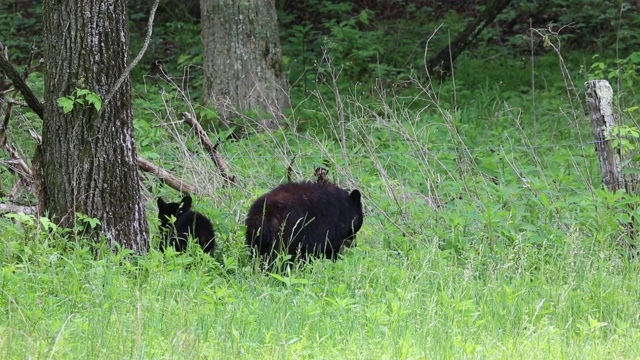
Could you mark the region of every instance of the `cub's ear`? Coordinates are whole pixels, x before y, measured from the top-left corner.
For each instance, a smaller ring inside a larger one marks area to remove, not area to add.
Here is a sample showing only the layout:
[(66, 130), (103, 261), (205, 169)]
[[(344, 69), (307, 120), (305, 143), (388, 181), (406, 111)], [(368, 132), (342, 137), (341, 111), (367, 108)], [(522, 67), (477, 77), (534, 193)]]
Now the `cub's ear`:
[(167, 208), (165, 207), (168, 205), (160, 196), (157, 200), (157, 205), (159, 209)]
[(349, 195), (350, 198), (354, 203), (359, 204), (361, 203), (361, 193), (356, 189), (357, 190), (353, 190)]
[(189, 211), (192, 205), (192, 199), (190, 195), (186, 195), (181, 201), (180, 207), (181, 211), (185, 212)]

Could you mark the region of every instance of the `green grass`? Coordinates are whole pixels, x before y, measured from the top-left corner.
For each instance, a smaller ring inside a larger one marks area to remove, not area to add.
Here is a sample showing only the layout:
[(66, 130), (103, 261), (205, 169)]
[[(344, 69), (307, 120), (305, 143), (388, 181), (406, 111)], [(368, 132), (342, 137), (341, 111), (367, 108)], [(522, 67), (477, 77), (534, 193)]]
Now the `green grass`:
[[(555, 359), (640, 358), (640, 264), (628, 254), (623, 221), (630, 221), (627, 206), (637, 207), (638, 199), (601, 190), (597, 158), (590, 140), (590, 124), (582, 111), (584, 102), (556, 83), (536, 91), (536, 104), (531, 101), (531, 84), (524, 80), (514, 88), (483, 79), (477, 74), (508, 71), (527, 76), (521, 65), (475, 63), (462, 61), (479, 71), (461, 71), (455, 86), (449, 83), (436, 87), (414, 82), (410, 93), (391, 94), (376, 90), (365, 96), (353, 88), (340, 89), (346, 140), (342, 141), (338, 107), (331, 91), (318, 86), (312, 96), (293, 110), (289, 129), (224, 143), (219, 147), (241, 187), (226, 188), (209, 158), (176, 114), (186, 105), (179, 95), (162, 95), (156, 87), (137, 88), (136, 127), (139, 152), (203, 190), (196, 198), (195, 208), (212, 219), (217, 230), (219, 250), (214, 259), (194, 249), (185, 254), (151, 252), (141, 257), (93, 248), (50, 223), (24, 216), (0, 218), (0, 358), (119, 359), (127, 358), (368, 359), (492, 358)], [(252, 200), (286, 178), (286, 169), (295, 154), (294, 179), (310, 178), (314, 167), (328, 159), (331, 179), (348, 188), (361, 189), (367, 214), (356, 246), (336, 262), (320, 261), (276, 275), (258, 273), (244, 246), (243, 218)], [(155, 196), (170, 200), (180, 196), (148, 175), (143, 176), (145, 200), (154, 244), (158, 240)], [(550, 64), (538, 74), (561, 75)], [(225, 131), (211, 128), (212, 139)]]
[(2, 267), (2, 319), (0, 353), (3, 358), (240, 358), (541, 358), (635, 358), (640, 356), (637, 306), (640, 298), (638, 265), (623, 260), (571, 231), (557, 250), (540, 250), (516, 243), (509, 256), (493, 260), (491, 254), (478, 254), (478, 259), (461, 264), (452, 256), (442, 253), (431, 239), (413, 239), (424, 242), (420, 248), (402, 254), (366, 244), (375, 235), (371, 228), (361, 237), (363, 244), (336, 263), (320, 261), (280, 279), (260, 274), (247, 267), (223, 270), (204, 255), (194, 258), (163, 256), (155, 251), (131, 264), (112, 254), (94, 261), (90, 253), (80, 251), (65, 254), (47, 246), (35, 246), (39, 254), (27, 255), (23, 248), (14, 251), (22, 257), (12, 265)]

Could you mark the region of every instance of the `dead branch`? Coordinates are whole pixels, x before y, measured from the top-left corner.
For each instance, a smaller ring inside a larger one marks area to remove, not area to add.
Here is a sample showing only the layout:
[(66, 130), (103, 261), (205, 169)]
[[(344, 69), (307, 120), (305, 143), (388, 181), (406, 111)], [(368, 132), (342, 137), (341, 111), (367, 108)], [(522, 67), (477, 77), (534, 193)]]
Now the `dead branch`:
[(32, 137), (37, 143), (39, 145), (43, 144), (42, 143), (42, 138), (35, 130), (31, 129), (29, 129), (29, 132)]
[(144, 41), (143, 46), (139, 53), (129, 65), (125, 69), (114, 85), (110, 92), (107, 94), (103, 100), (103, 106), (101, 110), (106, 108), (106, 105), (111, 99), (115, 94), (119, 88), (124, 82), (129, 75), (132, 70), (138, 63), (142, 58), (148, 47), (153, 31), (153, 24), (155, 16), (156, 11), (158, 7), (160, 0), (155, 0), (150, 13), (148, 21), (148, 25), (147, 34)]
[(235, 180), (235, 176), (228, 175), (228, 167), (224, 159), (220, 155), (217, 151), (217, 145), (215, 145), (211, 142), (206, 133), (197, 120), (191, 114), (187, 112), (183, 112), (182, 114), (185, 122), (191, 126), (200, 140), (201, 144), (205, 147), (209, 154), (211, 158), (220, 172), (221, 176), (229, 183), (238, 186)]
[[(18, 89), (31, 109), (42, 119), (44, 119), (44, 109), (43, 105), (37, 97), (33, 93), (20, 74), (4, 56), (0, 56), (0, 71), (4, 72), (14, 85), (14, 87)], [(4, 50), (4, 45), (0, 42), (0, 51)]]
[(294, 163), (296, 159), (296, 155), (294, 155), (290, 161), (288, 166), (287, 169), (287, 182), (290, 183), (292, 182), (292, 178), (291, 176), (295, 171), (293, 168)]
[(6, 204), (0, 203), (0, 213), (17, 213), (32, 214), (36, 214), (36, 207), (34, 206), (26, 206), (10, 204)]
[(31, 183), (32, 172), (31, 169), (22, 158), (20, 158), (15, 149), (8, 145), (3, 146), (3, 150), (9, 154), (12, 159), (3, 163), (7, 168), (13, 172), (17, 173), (27, 184)]
[(201, 193), (197, 188), (191, 185), (184, 183), (181, 179), (177, 178), (165, 170), (145, 159), (138, 157), (137, 159), (138, 167), (143, 171), (148, 172), (152, 174), (162, 181), (167, 185), (184, 194), (188, 193), (195, 194)]
[(8, 104), (16, 105), (22, 107), (29, 107), (28, 104), (25, 103), (14, 99), (15, 98), (10, 98), (6, 100)]

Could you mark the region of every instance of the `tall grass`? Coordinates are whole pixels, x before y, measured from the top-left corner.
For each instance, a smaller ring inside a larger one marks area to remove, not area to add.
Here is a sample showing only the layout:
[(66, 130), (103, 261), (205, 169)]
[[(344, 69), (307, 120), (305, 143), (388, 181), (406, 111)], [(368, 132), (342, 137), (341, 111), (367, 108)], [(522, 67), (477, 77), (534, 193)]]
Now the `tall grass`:
[[(156, 252), (139, 257), (121, 252), (99, 251), (49, 223), (24, 216), (0, 219), (3, 239), (0, 251), (0, 358), (34, 358), (150, 358), (350, 358), (401, 359), (434, 358), (640, 358), (640, 275), (638, 262), (629, 254), (619, 195), (600, 190), (597, 159), (587, 136), (590, 125), (578, 99), (571, 91), (536, 88), (536, 119), (532, 117), (531, 95), (474, 78), (476, 73), (459, 71), (455, 86), (449, 83), (438, 86), (414, 80), (411, 94), (339, 86), (329, 79), (326, 89), (321, 84), (294, 110), (287, 128), (223, 143), (220, 149), (241, 186), (225, 187), (214, 166), (176, 115), (186, 99), (178, 92), (138, 101), (150, 110), (136, 121), (140, 151), (202, 190), (194, 207), (212, 219), (218, 232), (218, 252), (213, 259), (195, 247), (185, 254)], [(336, 262), (321, 260), (274, 275), (257, 272), (243, 243), (245, 211), (257, 196), (286, 179), (288, 166), (295, 155), (293, 179), (310, 178), (314, 168), (328, 159), (331, 179), (344, 187), (362, 190), (367, 215), (355, 247)], [(148, 214), (154, 241), (158, 238), (153, 197), (176, 198), (180, 196), (149, 177), (144, 180)], [(494, 72), (519, 71), (504, 64)], [(535, 120), (537, 134), (530, 133)]]

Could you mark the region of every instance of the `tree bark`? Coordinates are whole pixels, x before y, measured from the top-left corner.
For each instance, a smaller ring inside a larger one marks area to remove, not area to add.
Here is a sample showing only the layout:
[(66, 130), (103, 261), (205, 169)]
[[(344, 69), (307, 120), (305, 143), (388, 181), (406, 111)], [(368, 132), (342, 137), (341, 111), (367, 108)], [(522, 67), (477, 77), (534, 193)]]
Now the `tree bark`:
[(489, 0), (482, 12), (480, 17), (470, 23), (453, 41), (450, 45), (440, 50), (437, 55), (429, 59), (426, 65), (427, 70), (429, 74), (438, 74), (441, 78), (448, 76), (452, 68), (452, 64), (457, 58), (475, 39), (513, 0)]
[(249, 110), (266, 112), (269, 116), (261, 121), (261, 125), (271, 128), (277, 126), (283, 117), (283, 111), (290, 106), (286, 76), (283, 64), (277, 24), (277, 18), (274, 0), (200, 0), (204, 57), (205, 85), (205, 99), (215, 106), (222, 123), (229, 126), (236, 125), (232, 121), (234, 117), (241, 117), (243, 113)]
[(613, 110), (613, 91), (608, 81), (604, 80), (594, 80), (585, 82), (585, 92), (591, 120), (594, 131), (596, 148), (600, 161), (600, 167), (603, 184), (610, 190), (614, 192), (625, 187), (624, 181), (620, 167), (622, 159), (613, 146), (612, 141), (606, 138), (615, 126), (615, 116)]
[(131, 84), (129, 77), (99, 113), (92, 105), (75, 103), (72, 111), (66, 114), (56, 103), (59, 98), (73, 94), (75, 89), (87, 89), (103, 97), (108, 94), (126, 67), (128, 60), (128, 21), (126, 0), (87, 0), (83, 1), (63, 0), (46, 0), (43, 5), (45, 56), (46, 64), (44, 114), (41, 161), (45, 205), (51, 217), (65, 226), (73, 226), (79, 213), (100, 220), (99, 233), (103, 234), (111, 246), (117, 243), (140, 254), (148, 250), (148, 228), (140, 192), (133, 129)]

